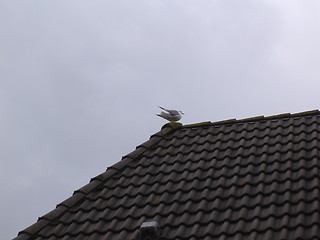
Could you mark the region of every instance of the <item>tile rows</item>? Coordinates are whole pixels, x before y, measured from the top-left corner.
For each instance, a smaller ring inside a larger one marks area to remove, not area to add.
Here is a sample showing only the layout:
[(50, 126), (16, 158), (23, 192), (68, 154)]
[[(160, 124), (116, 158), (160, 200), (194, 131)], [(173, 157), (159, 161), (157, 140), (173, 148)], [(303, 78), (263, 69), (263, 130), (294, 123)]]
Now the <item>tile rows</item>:
[[(284, 118), (234, 123), (186, 127), (179, 127), (166, 134), (156, 143), (131, 160), (87, 194), (77, 203), (66, 210), (30, 239), (90, 239), (109, 239), (138, 240), (139, 227), (145, 221), (155, 220), (161, 225), (161, 240), (189, 239), (320, 239), (319, 186), (320, 171), (319, 148), (320, 119), (318, 115), (309, 115)], [(108, 171), (114, 171), (112, 167)]]

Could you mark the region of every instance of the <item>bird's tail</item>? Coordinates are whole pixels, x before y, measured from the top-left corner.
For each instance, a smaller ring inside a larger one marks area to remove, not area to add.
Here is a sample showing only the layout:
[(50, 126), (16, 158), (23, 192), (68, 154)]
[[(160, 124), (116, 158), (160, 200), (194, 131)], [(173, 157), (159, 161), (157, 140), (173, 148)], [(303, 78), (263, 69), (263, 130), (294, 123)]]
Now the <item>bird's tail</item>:
[(159, 108), (166, 111), (166, 109), (160, 106), (158, 106)]
[(165, 119), (167, 119), (163, 116), (163, 112), (159, 113), (161, 114), (156, 114), (156, 115)]

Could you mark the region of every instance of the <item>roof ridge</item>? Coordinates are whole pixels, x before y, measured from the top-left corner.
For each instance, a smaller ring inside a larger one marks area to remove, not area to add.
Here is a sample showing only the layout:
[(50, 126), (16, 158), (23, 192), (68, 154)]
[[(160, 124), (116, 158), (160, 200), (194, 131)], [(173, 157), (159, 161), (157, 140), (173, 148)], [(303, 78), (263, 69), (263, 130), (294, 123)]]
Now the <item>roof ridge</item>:
[(179, 127), (183, 124), (178, 124), (167, 124), (163, 126), (161, 130), (154, 134), (150, 136), (150, 139), (143, 143), (137, 146), (135, 150), (128, 154), (122, 157), (120, 161), (112, 165), (106, 169), (107, 170), (95, 177), (91, 178), (90, 182), (82, 187), (74, 191), (73, 195), (57, 205), (55, 209), (44, 215), (38, 218), (38, 221), (30, 226), (19, 232), (17, 237), (16, 237), (11, 240), (26, 240), (28, 239), (40, 231), (52, 221), (59, 217), (66, 211), (84, 199), (86, 195), (98, 187), (107, 179), (111, 177), (123, 168), (132, 161), (138, 159), (143, 153), (156, 144), (166, 135), (173, 131)]
[(209, 121), (198, 123), (192, 124), (188, 124), (181, 126), (184, 128), (190, 128), (204, 126), (222, 125), (242, 123), (259, 121), (264, 120), (270, 120), (277, 119), (290, 118), (307, 116), (320, 115), (320, 113), (318, 109), (314, 110), (313, 110), (295, 113), (294, 114), (288, 113), (266, 116), (266, 117), (262, 115), (248, 118), (240, 119), (230, 119), (218, 121), (213, 122)]

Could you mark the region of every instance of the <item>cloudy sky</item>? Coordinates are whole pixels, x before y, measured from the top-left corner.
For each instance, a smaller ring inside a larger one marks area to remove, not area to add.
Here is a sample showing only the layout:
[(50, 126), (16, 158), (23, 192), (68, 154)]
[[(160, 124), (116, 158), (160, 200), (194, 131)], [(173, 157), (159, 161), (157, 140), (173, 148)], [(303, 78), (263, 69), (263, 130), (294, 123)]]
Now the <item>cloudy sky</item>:
[(316, 0), (203, 0), (199, 1), (183, 0), (115, 0), (93, 1), (75, 0), (0, 0), (0, 179), (0, 223), (1, 240), (15, 237), (19, 231), (34, 223), (38, 217), (48, 212), (95, 176), (133, 150), (161, 128), (166, 121), (155, 116), (158, 111), (157, 105), (184, 110), (183, 124), (284, 113), (305, 111), (319, 108), (320, 70), (320, 2)]

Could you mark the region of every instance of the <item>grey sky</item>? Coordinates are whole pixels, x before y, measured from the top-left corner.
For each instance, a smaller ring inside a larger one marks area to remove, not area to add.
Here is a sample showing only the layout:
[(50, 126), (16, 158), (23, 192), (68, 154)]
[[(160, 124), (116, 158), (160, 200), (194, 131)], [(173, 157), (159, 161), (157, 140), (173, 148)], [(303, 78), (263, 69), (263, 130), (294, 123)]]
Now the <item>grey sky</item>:
[(181, 110), (186, 113), (181, 123), (191, 123), (311, 110), (319, 108), (320, 66), (320, 2), (316, 0), (244, 0), (240, 1), (212, 0), (128, 1), (38, 0), (21, 1), (15, 0), (0, 0), (0, 171), (0, 223), (1, 239), (14, 238), (18, 232), (36, 221), (38, 217), (48, 212), (95, 176), (133, 150), (161, 128), (165, 121), (156, 117), (157, 105)]

